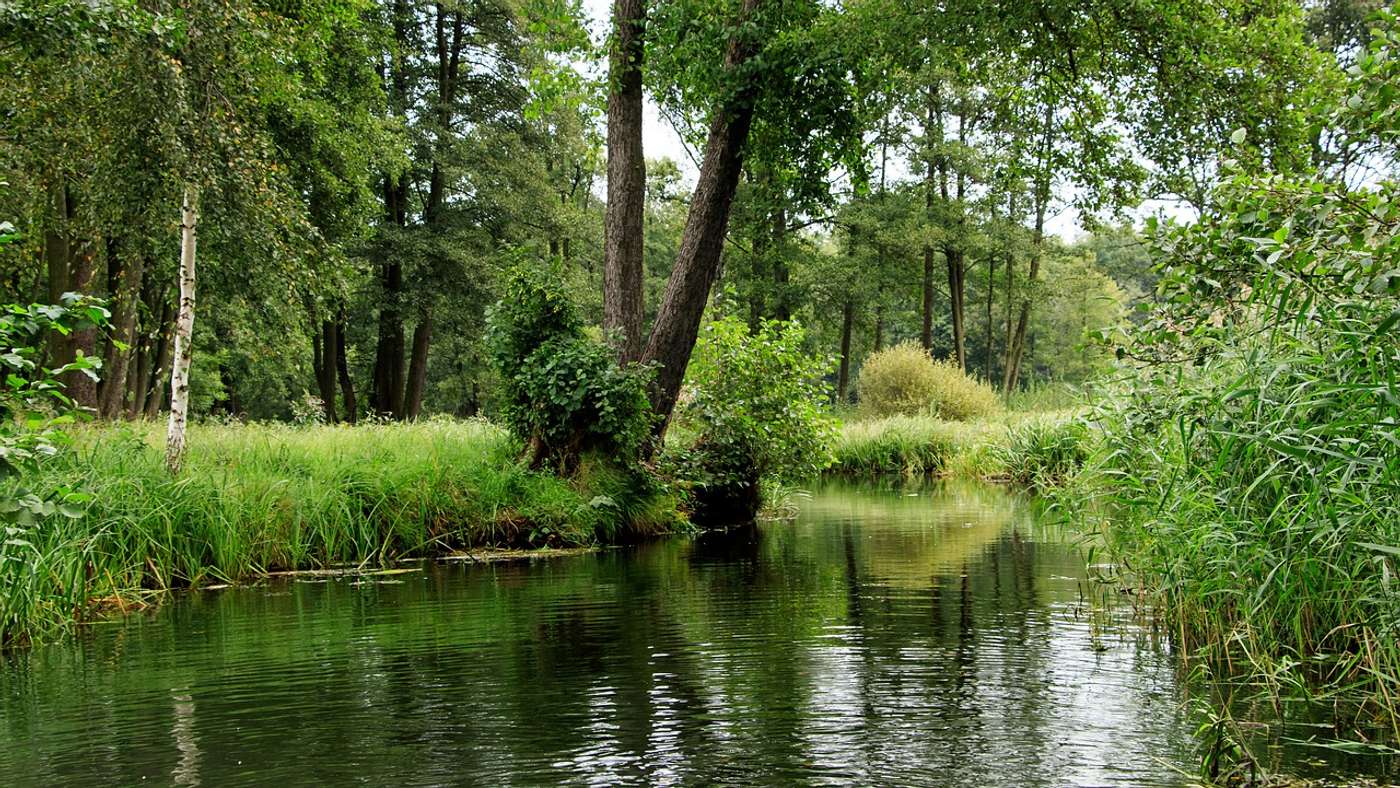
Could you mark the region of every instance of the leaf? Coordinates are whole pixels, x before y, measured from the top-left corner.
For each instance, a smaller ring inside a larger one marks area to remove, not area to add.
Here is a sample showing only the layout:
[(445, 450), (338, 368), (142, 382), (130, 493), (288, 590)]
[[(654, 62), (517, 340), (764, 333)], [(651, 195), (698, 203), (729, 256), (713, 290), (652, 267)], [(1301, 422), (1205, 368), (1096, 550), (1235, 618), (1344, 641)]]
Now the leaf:
[(1238, 128), (1231, 134), (1230, 139), (1233, 144), (1238, 145), (1242, 144), (1245, 140), (1246, 136), (1246, 129), (1242, 127)]

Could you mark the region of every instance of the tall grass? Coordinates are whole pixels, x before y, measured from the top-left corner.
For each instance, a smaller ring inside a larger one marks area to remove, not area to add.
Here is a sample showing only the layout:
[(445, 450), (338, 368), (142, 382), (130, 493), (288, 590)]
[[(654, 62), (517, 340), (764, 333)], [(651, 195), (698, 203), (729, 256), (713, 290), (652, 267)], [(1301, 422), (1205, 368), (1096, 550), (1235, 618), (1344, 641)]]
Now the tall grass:
[(1228, 672), (1246, 674), (1276, 697), (1300, 691), (1332, 698), (1352, 697), (1378, 711), (1400, 739), (1400, 455), (1400, 399), (1396, 399), (1396, 359), (1365, 322), (1332, 333), (1309, 332), (1257, 341), (1156, 381), (1141, 381), (1104, 410), (1109, 440), (1090, 477), (1109, 503), (1105, 535), (1126, 568), (1144, 583), (1188, 652), (1202, 655)]
[(149, 591), (253, 577), (270, 570), (314, 567), (336, 563), (372, 564), (476, 545), (577, 545), (666, 531), (677, 524), (676, 501), (654, 485), (601, 460), (588, 461), (572, 481), (530, 471), (516, 461), (518, 446), (502, 429), (485, 422), (431, 421), (417, 424), (303, 428), (268, 425), (205, 425), (192, 428), (184, 471), (173, 479), (164, 470), (160, 445), (162, 431), (149, 426), (105, 427), (78, 431), (75, 448), (45, 465), (42, 477), (28, 481), (38, 491), (74, 486), (92, 494), (86, 512), (78, 519), (52, 519), (11, 539), (0, 559), (0, 644), (37, 637), (110, 606), (127, 606)]
[(1007, 478), (1023, 482), (1061, 483), (1071, 470), (1063, 457), (1087, 444), (1088, 431), (1079, 425), (1081, 414), (1075, 410), (1036, 414), (1004, 414), (996, 418), (970, 422), (945, 421), (931, 416), (898, 416), (846, 424), (837, 439), (833, 472), (854, 475), (949, 476), (971, 478)]

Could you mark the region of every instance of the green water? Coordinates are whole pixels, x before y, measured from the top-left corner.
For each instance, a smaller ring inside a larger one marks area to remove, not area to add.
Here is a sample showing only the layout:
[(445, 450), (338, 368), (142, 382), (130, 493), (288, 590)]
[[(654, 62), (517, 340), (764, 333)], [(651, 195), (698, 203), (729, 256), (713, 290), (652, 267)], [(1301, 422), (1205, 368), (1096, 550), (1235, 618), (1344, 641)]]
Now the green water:
[(0, 785), (145, 784), (672, 784), (1177, 785), (1196, 767), (1193, 728), (1169, 646), (1130, 624), (1101, 630), (1082, 597), (1084, 557), (1061, 534), (1036, 524), (1023, 502), (995, 487), (957, 486), (919, 490), (827, 488), (805, 502), (797, 522), (581, 556), (488, 565), (423, 564), (422, 571), (379, 580), (283, 581), (242, 589), (184, 595), (152, 614), (100, 626), (75, 641), (10, 655), (0, 668)]

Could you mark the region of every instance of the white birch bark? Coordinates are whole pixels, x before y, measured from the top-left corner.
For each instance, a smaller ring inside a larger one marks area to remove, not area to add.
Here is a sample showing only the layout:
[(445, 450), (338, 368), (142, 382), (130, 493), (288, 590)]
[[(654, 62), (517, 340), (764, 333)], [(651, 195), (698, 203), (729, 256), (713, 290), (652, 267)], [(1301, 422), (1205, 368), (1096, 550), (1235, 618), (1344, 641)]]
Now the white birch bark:
[(184, 455), (189, 399), (189, 376), (192, 358), (192, 336), (194, 320), (196, 276), (196, 234), (198, 217), (196, 189), (191, 185), (186, 185), (182, 207), (179, 305), (176, 319), (171, 384), (171, 403), (167, 433), (166, 460), (169, 471), (174, 474), (179, 472)]

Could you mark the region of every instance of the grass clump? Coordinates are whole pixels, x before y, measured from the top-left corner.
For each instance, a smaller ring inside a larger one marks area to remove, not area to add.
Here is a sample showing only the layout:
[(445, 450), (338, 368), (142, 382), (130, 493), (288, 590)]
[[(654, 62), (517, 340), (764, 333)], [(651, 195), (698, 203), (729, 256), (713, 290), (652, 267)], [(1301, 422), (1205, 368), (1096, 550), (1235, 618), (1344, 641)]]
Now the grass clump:
[(1090, 430), (1082, 419), (1075, 417), (1053, 417), (1035, 416), (1009, 427), (1004, 442), (993, 449), (1005, 474), (1012, 481), (1033, 489), (1048, 489), (1065, 484), (1077, 475), (1090, 456)]
[(409, 424), (301, 428), (271, 425), (202, 425), (191, 428), (188, 460), (178, 478), (165, 473), (160, 445), (163, 431), (149, 425), (78, 430), (73, 449), (56, 457), (29, 484), (36, 489), (78, 486), (92, 497), (81, 517), (51, 519), (26, 534), (23, 547), (8, 545), (11, 560), (0, 561), (0, 644), (36, 638), (114, 605), (124, 607), (147, 592), (254, 577), (268, 571), (343, 563), (374, 564), (472, 546), (570, 546), (667, 531), (677, 526), (676, 503), (660, 486), (604, 463), (581, 462), (581, 471), (570, 480), (531, 471), (519, 459), (521, 446), (502, 429), (484, 421), (431, 421)]
[(968, 375), (952, 361), (934, 361), (924, 349), (912, 343), (903, 343), (872, 354), (862, 366), (857, 384), (863, 414), (869, 417), (932, 415), (945, 420), (966, 421), (988, 417), (1000, 411), (1000, 401), (991, 386)]
[(1030, 415), (1003, 414), (997, 418), (965, 422), (948, 421), (929, 416), (896, 416), (845, 424), (836, 442), (833, 471), (853, 475), (947, 476), (965, 478), (1006, 479), (1042, 487), (1064, 482), (1081, 461), (1090, 433), (1076, 410), (1051, 413)]

